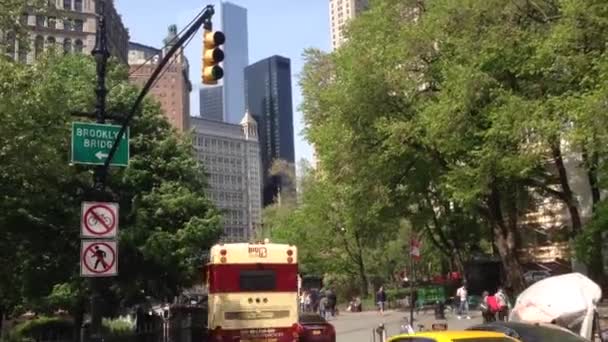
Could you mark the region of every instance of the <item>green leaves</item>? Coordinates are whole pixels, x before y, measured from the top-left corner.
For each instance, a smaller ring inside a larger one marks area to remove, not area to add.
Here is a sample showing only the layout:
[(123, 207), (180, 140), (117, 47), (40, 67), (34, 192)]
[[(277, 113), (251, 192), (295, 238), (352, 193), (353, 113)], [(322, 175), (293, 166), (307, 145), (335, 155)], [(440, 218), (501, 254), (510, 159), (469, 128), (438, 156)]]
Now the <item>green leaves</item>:
[[(604, 157), (608, 140), (606, 103), (608, 66), (604, 39), (608, 30), (608, 7), (604, 1), (594, 0), (581, 4), (573, 0), (504, 1), (438, 0), (428, 2), (380, 0), (348, 25), (348, 42), (330, 55), (309, 49), (305, 54), (307, 61), (301, 80), (306, 135), (316, 148), (321, 164), (322, 179), (335, 189), (334, 210), (346, 226), (365, 225), (365, 242), (377, 241), (376, 236), (390, 236), (389, 223), (396, 217), (408, 220), (441, 250), (468, 252), (467, 246), (496, 244), (515, 286), (520, 286), (516, 258), (520, 220), (526, 212), (533, 210), (533, 198), (550, 193), (565, 204), (575, 200), (566, 196), (569, 174), (552, 175), (546, 163), (560, 157), (559, 144), (568, 141), (568, 148), (563, 154), (583, 152), (586, 171), (593, 175), (598, 168), (605, 172)], [(457, 233), (467, 226), (474, 228), (466, 241)], [(479, 236), (488, 237), (492, 231), (496, 241), (477, 242)]]
[[(8, 276), (0, 284), (0, 305), (9, 309), (59, 307), (75, 310), (72, 301), (85, 295), (78, 269), (80, 205), (91, 185), (92, 172), (90, 168), (68, 164), (70, 122), (77, 119), (70, 114), (93, 109), (95, 68), (92, 58), (79, 55), (61, 56), (50, 54), (33, 65), (28, 66), (0, 60), (0, 208), (0, 228), (3, 237), (0, 241), (0, 272)], [(204, 253), (221, 235), (220, 216), (205, 195), (205, 179), (202, 167), (193, 156), (190, 139), (173, 131), (161, 113), (159, 104), (147, 99), (130, 127), (132, 158), (128, 169), (111, 168), (108, 185), (112, 196), (120, 205), (120, 242), (119, 277), (111, 280), (108, 296), (118, 303), (132, 304), (142, 300), (142, 294), (163, 299), (170, 298), (196, 282)], [(122, 67), (110, 65), (108, 84), (113, 85), (108, 101), (108, 111), (126, 114), (139, 91), (128, 84)]]

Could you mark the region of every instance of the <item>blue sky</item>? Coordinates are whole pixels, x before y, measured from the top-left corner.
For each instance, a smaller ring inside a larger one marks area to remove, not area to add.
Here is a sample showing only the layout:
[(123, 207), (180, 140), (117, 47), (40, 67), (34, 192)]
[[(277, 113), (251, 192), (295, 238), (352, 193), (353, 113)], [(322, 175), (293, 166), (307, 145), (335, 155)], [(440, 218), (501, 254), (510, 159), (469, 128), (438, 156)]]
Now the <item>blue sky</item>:
[[(248, 9), (249, 63), (277, 54), (290, 58), (292, 62), (292, 76), (296, 161), (301, 158), (312, 159), (312, 149), (300, 133), (303, 127), (301, 114), (296, 110), (302, 99), (298, 84), (298, 75), (303, 65), (301, 54), (305, 48), (314, 47), (329, 51), (330, 41), (328, 10), (328, 0), (231, 0), (231, 2)], [(115, 0), (118, 10), (130, 32), (131, 41), (162, 48), (162, 39), (166, 36), (168, 25), (177, 24), (180, 31), (206, 4), (218, 4), (213, 0), (204, 1), (184, 0)], [(198, 115), (198, 90), (200, 79), (201, 38), (200, 33), (187, 48), (186, 52), (191, 64), (190, 76), (194, 85), (191, 106), (193, 115)]]

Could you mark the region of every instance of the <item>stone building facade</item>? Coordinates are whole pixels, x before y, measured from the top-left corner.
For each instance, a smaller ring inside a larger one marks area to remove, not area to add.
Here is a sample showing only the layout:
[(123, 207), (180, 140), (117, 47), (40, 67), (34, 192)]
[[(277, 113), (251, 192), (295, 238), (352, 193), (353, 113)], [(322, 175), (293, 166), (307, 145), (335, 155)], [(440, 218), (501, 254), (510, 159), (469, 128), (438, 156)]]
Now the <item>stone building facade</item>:
[[(46, 50), (53, 48), (67, 52), (89, 53), (94, 49), (97, 29), (96, 0), (49, 0), (50, 8), (44, 13), (23, 13), (20, 19), (22, 25), (26, 27), (30, 33), (31, 40), (29, 49), (20, 45), (16, 40), (14, 34), (10, 32), (3, 33), (4, 39), (8, 46), (4, 52), (10, 57), (23, 63), (33, 63), (37, 57)], [(112, 0), (105, 0), (105, 8), (107, 28), (108, 47), (112, 56), (116, 58), (122, 63), (126, 64), (128, 60), (128, 50), (129, 34), (123, 23), (121, 18), (116, 9)]]
[(197, 117), (191, 117), (191, 126), (195, 133), (193, 142), (197, 157), (206, 172), (209, 186), (209, 195), (218, 208), (222, 211), (224, 231), (225, 234), (223, 240), (233, 242), (248, 241), (254, 236), (255, 230), (261, 227), (262, 202), (261, 191), (261, 176), (260, 155), (257, 124), (254, 118), (247, 112), (239, 125)]

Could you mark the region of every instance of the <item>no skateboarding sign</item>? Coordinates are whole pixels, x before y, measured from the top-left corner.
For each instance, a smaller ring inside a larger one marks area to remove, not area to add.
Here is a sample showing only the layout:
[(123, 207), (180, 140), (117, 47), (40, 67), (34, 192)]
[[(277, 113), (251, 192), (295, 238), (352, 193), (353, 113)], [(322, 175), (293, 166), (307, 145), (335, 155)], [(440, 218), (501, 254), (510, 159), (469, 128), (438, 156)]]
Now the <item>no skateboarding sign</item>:
[(82, 203), (81, 226), (81, 236), (84, 238), (112, 238), (116, 237), (118, 228), (118, 203), (87, 202)]
[(86, 277), (109, 277), (117, 275), (117, 266), (118, 254), (116, 241), (98, 240), (84, 240), (81, 245), (81, 253), (80, 260), (81, 276)]

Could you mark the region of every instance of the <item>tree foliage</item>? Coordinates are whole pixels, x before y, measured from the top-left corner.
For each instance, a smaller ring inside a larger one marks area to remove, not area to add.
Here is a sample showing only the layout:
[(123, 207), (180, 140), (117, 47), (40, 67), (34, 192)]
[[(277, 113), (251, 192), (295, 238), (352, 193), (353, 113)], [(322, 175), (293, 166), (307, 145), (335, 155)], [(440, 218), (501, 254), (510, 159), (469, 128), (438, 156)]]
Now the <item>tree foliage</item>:
[[(576, 0), (508, 1), (443, 0), (425, 1), (376, 0), (371, 3), (371, 8), (349, 24), (346, 43), (331, 54), (307, 49), (301, 81), (304, 96), (305, 134), (317, 150), (324, 181), (336, 189), (336, 201), (344, 204), (333, 213), (359, 227), (366, 240), (394, 233), (394, 225), (388, 224), (397, 217), (405, 219), (446, 257), (462, 264), (470, 253), (493, 244), (506, 270), (508, 284), (516, 290), (523, 288), (522, 270), (517, 251), (523, 245), (522, 218), (535, 208), (540, 199), (549, 197), (563, 204), (567, 211), (571, 236), (580, 235), (586, 215), (573, 186), (577, 180), (565, 161), (578, 154), (584, 161), (576, 166), (582, 169), (596, 207), (600, 202), (600, 180), (604, 169), (606, 104), (606, 57), (604, 36), (608, 27), (608, 6), (602, 1), (587, 1), (582, 7)], [(601, 263), (593, 268), (601, 273)]]
[[(90, 111), (94, 104), (95, 65), (92, 58), (72, 55), (60, 56), (51, 54), (30, 66), (0, 60), (0, 192), (0, 227), (3, 237), (0, 241), (0, 271), (5, 275), (0, 282), (0, 306), (12, 312), (28, 308), (42, 310), (60, 307), (75, 310), (82, 307), (87, 288), (79, 277), (78, 258), (80, 245), (79, 228), (80, 204), (89, 194), (92, 173), (91, 168), (69, 164), (69, 142), (71, 122), (77, 120), (70, 113)], [(131, 157), (129, 167), (122, 169), (112, 167), (108, 185), (111, 199), (120, 204), (119, 276), (107, 282), (107, 296), (117, 303), (116, 309), (141, 301), (147, 296), (160, 299), (171, 299), (182, 289), (195, 283), (202, 262), (201, 254), (220, 237), (219, 215), (205, 195), (205, 181), (202, 169), (194, 158), (189, 137), (178, 135), (163, 117), (158, 103), (147, 99), (131, 125)], [(126, 113), (139, 91), (128, 84), (124, 68), (113, 65), (108, 82), (111, 89), (108, 107), (111, 112)]]

